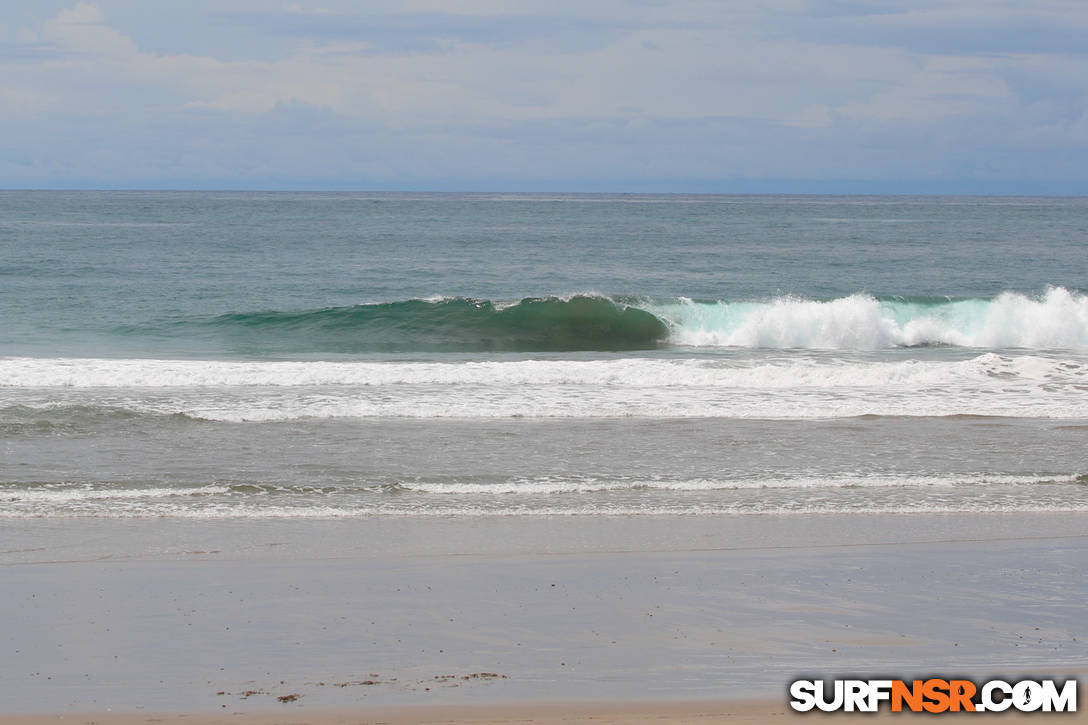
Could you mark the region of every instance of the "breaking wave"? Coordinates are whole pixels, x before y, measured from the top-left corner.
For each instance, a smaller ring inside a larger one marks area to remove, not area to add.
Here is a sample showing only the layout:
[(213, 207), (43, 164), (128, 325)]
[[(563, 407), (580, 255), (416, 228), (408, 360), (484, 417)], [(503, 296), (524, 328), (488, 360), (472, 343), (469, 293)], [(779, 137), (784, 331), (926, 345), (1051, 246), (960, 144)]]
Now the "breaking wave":
[(265, 312), (221, 315), (203, 323), (211, 327), (258, 341), (269, 337), (279, 343), (296, 343), (299, 349), (344, 352), (389, 351), (540, 351), (623, 350), (651, 348), (668, 336), (667, 324), (649, 312), (601, 296), (581, 295), (570, 297), (527, 298), (511, 303), (465, 298), (419, 299), (297, 312)]
[(823, 301), (787, 296), (764, 302), (700, 302), (684, 299), (665, 304), (654, 304), (647, 308), (670, 325), (670, 343), (702, 347), (845, 349), (871, 350), (907, 346), (952, 346), (978, 348), (1075, 349), (1088, 348), (1088, 296), (1061, 288), (1052, 288), (1039, 298), (1009, 291), (991, 299), (976, 298), (964, 299), (921, 297), (877, 297), (864, 293)]
[(225, 337), (247, 352), (484, 352), (609, 351), (650, 349), (666, 345), (706, 347), (833, 349), (872, 350), (907, 346), (950, 346), (976, 348), (1088, 349), (1088, 295), (1056, 286), (1037, 297), (1009, 291), (992, 298), (880, 297), (863, 292), (824, 301), (788, 295), (759, 301), (701, 300), (686, 298), (610, 297), (588, 294), (565, 297), (529, 297), (514, 301), (462, 298), (417, 299), (311, 310), (236, 313), (172, 323), (190, 333)]

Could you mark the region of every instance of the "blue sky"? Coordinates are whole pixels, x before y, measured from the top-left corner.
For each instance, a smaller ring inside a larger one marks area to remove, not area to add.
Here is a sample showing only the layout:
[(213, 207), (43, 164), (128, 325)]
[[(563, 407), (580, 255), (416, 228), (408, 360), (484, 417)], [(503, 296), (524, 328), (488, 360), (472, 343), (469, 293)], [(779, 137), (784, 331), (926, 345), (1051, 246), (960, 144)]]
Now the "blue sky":
[(1088, 194), (1088, 4), (1082, 0), (903, 2), (895, 0), (719, 0), (709, 1), (625, 0), (526, 2), (408, 0), (255, 2), (244, 0), (149, 2), (145, 0), (10, 0), (0, 5), (0, 188), (214, 188), (790, 192), (1031, 193)]

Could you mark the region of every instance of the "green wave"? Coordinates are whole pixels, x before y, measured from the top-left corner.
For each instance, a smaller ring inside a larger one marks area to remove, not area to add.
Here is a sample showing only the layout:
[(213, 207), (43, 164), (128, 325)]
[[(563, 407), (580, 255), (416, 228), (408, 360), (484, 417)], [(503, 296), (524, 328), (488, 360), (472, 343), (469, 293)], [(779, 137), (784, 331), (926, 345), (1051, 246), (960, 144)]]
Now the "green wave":
[(645, 350), (661, 346), (840, 349), (874, 350), (892, 347), (951, 346), (982, 348), (1088, 349), (1088, 296), (1079, 291), (1055, 287), (1036, 297), (1009, 291), (992, 298), (925, 296), (876, 296), (863, 292), (825, 300), (788, 296), (748, 301), (591, 295), (532, 297), (506, 302), (469, 298), (416, 299), (311, 310), (232, 313), (209, 318), (174, 320), (168, 329), (127, 328), (124, 333), (213, 337), (217, 345), (246, 354), (429, 352), (536, 352)]
[(433, 300), (411, 300), (294, 312), (261, 312), (220, 315), (202, 324), (232, 337), (236, 343), (257, 345), (272, 344), (275, 348), (353, 352), (419, 351), (424, 352), (467, 351), (610, 351), (654, 348), (669, 335), (668, 325), (651, 313), (604, 297), (583, 295), (566, 298), (526, 298), (506, 306), (486, 299), (457, 298)]

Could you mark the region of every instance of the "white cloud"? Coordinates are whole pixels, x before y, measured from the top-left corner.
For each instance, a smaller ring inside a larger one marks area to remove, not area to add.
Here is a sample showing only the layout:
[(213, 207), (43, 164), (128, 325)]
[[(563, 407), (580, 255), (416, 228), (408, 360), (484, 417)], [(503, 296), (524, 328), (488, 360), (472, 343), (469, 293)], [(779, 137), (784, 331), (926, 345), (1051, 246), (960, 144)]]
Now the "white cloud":
[[(541, 119), (625, 117), (633, 113), (680, 118), (733, 116), (785, 123), (813, 123), (812, 109), (819, 108), (820, 124), (836, 113), (855, 118), (924, 120), (968, 114), (1008, 94), (992, 60), (913, 56), (904, 50), (830, 45), (758, 37), (746, 26), (707, 29), (674, 27), (636, 29), (603, 46), (542, 58), (530, 43), (512, 47), (455, 42), (436, 52), (372, 56), (366, 43), (336, 39), (324, 43), (311, 40), (298, 44), (290, 55), (273, 61), (222, 61), (210, 56), (160, 55), (140, 51), (135, 41), (108, 25), (98, 5), (81, 2), (44, 23), (41, 35), (60, 49), (82, 57), (56, 60), (31, 72), (36, 87), (66, 88), (74, 77), (98, 89), (112, 84), (111, 100), (120, 95), (136, 98), (151, 85), (166, 93), (177, 108), (212, 108), (226, 111), (260, 113), (294, 101), (333, 108), (341, 113), (411, 126), (442, 122), (474, 123)], [(292, 4), (287, 11), (325, 14), (331, 11)], [(80, 108), (87, 108), (86, 98), (73, 94)]]
[(43, 39), (54, 43), (61, 48), (94, 56), (122, 58), (133, 56), (138, 52), (136, 45), (131, 39), (104, 24), (104, 16), (99, 6), (93, 3), (81, 1), (70, 9), (63, 10), (55, 17), (45, 22), (42, 32)]
[(930, 122), (957, 116), (973, 116), (993, 109), (1004, 102), (1013, 100), (1013, 94), (997, 73), (999, 61), (971, 58), (964, 59), (937, 57), (928, 60), (922, 67), (900, 79), (898, 84), (865, 100), (848, 103), (838, 111), (849, 118), (882, 121), (907, 121)]
[[(118, 144), (147, 128), (198, 113), (201, 123), (160, 134), (190, 155), (213, 154), (203, 133), (227, 139), (243, 126), (258, 134), (293, 134), (293, 145), (319, 155), (313, 168), (410, 169), (421, 177), (550, 169), (621, 178), (626, 174), (702, 178), (720, 174), (809, 178), (832, 175), (952, 174), (947, 147), (956, 143), (960, 153), (996, 158), (1004, 142), (1012, 152), (1085, 146), (1088, 59), (1070, 52), (979, 53), (972, 34), (957, 54), (955, 33), (941, 35), (939, 52), (926, 49), (918, 36), (937, 26), (963, 27), (973, 16), (989, 28), (1020, 22), (1034, 34), (1029, 38), (1004, 37), (1002, 43), (1032, 47), (1068, 13), (1077, 28), (1087, 14), (1061, 2), (1044, 2), (1035, 16), (1021, 6), (986, 3), (873, 5), (874, 14), (815, 17), (807, 3), (785, 1), (759, 7), (745, 2), (597, 3), (503, 3), (481, 0), (456, 6), (469, 21), (449, 21), (447, 4), (418, 0), (368, 5), (388, 14), (387, 32), (413, 32), (412, 12), (427, 12), (425, 32), (440, 42), (377, 48), (368, 36), (337, 30), (367, 26), (370, 21), (329, 2), (283, 4), (272, 25), (282, 29), (301, 16), (321, 20), (300, 36), (284, 36), (281, 53), (267, 60), (225, 59), (227, 55), (157, 52), (137, 34), (122, 33), (97, 3), (81, 1), (19, 34), (10, 57), (0, 56), (0, 122), (32, 118), (87, 135), (96, 123), (98, 145)], [(307, 122), (283, 109), (321, 108), (338, 122), (323, 128), (324, 139), (309, 138)], [(847, 21), (870, 29), (884, 44), (852, 37)], [(506, 28), (517, 42), (495, 43), (480, 32)], [(423, 146), (431, 150), (425, 165), (412, 156)], [(209, 165), (228, 175), (230, 166), (209, 158)], [(280, 157), (301, 171), (310, 162)], [(124, 153), (99, 155), (119, 165)]]

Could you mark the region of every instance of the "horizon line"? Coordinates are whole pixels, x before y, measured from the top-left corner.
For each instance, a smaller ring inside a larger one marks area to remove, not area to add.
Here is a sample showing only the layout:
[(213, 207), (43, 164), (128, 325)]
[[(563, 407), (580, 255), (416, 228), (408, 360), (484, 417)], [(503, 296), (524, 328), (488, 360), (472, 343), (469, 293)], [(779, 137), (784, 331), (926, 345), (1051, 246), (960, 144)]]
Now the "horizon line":
[(0, 193), (199, 193), (372, 194), (525, 195), (644, 196), (749, 196), (753, 197), (780, 196), (807, 197), (947, 197), (982, 198), (1088, 198), (1088, 192), (1032, 191), (985, 192), (981, 191), (912, 191), (908, 190), (888, 191), (775, 191), (771, 190), (747, 191), (673, 190), (651, 191), (618, 190), (500, 189), (387, 188), (285, 187), (122, 187), (104, 187), (75, 186), (71, 187), (0, 187)]

